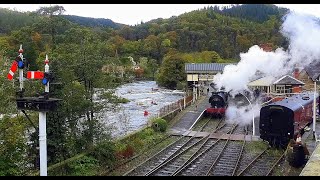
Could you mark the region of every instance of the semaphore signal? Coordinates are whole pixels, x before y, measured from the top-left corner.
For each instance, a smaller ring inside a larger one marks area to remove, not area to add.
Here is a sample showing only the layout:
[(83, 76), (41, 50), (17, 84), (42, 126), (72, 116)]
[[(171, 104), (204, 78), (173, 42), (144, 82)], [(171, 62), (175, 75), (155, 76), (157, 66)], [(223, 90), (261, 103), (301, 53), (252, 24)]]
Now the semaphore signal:
[(11, 80), (12, 80), (14, 75), (18, 68), (18, 63), (15, 61), (13, 61), (13, 63), (11, 67), (7, 76), (8, 79)]
[(47, 176), (47, 150), (46, 127), (46, 113), (55, 109), (56, 109), (58, 102), (62, 99), (49, 98), (49, 83), (52, 78), (52, 75), (49, 70), (49, 62), (48, 57), (46, 54), (45, 65), (45, 72), (37, 71), (27, 71), (27, 80), (41, 80), (42, 84), (45, 85), (45, 92), (41, 96), (37, 97), (23, 97), (24, 90), (23, 86), (24, 76), (23, 78), (24, 73), (23, 72), (27, 65), (27, 61), (23, 57), (23, 52), (22, 45), (20, 45), (19, 54), (17, 58), (14, 61), (11, 67), (7, 76), (9, 80), (12, 80), (17, 69), (19, 69), (19, 73), (20, 91), (17, 92), (16, 102), (17, 104), (17, 108), (22, 111), (26, 116), (25, 110), (39, 111), (39, 140), (40, 162), (40, 176)]

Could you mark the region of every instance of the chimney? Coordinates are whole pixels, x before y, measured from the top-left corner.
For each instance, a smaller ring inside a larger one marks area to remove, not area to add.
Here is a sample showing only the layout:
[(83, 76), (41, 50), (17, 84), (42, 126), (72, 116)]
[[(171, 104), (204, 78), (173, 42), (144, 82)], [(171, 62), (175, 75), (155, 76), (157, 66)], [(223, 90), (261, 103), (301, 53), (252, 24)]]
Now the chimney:
[(293, 74), (294, 78), (298, 79), (299, 75), (299, 69), (297, 65), (296, 63)]
[(272, 44), (270, 43), (261, 43), (263, 44), (259, 44), (259, 47), (263, 49), (263, 51), (267, 52), (271, 52), (272, 50)]

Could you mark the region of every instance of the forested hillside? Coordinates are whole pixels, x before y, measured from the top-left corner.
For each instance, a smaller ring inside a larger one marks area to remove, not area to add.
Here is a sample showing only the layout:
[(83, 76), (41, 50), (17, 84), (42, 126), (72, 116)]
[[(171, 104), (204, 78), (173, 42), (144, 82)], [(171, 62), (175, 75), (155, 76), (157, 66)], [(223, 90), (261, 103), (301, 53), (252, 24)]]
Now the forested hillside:
[(109, 19), (100, 18), (96, 18), (84, 17), (72, 15), (63, 15), (64, 18), (72, 22), (76, 23), (80, 25), (91, 27), (108, 27), (116, 29), (122, 28), (123, 24), (116, 23)]
[[(18, 54), (19, 45), (23, 43), (24, 57), (29, 61), (29, 71), (44, 70), (44, 55), (48, 54), (50, 62), (50, 68), (54, 73), (54, 82), (59, 84), (50, 86), (51, 95), (62, 100), (58, 110), (47, 115), (48, 151), (48, 161), (50, 165), (91, 149), (98, 144), (110, 140), (107, 131), (94, 114), (106, 108), (112, 109), (119, 100), (110, 94), (103, 94), (102, 98), (107, 99), (100, 104), (94, 103), (93, 96), (97, 88), (113, 88), (122, 83), (128, 82), (137, 76), (133, 70), (133, 61), (143, 68), (142, 78), (154, 79), (162, 86), (174, 89), (181, 89), (185, 88), (184, 62), (238, 62), (240, 52), (245, 52), (253, 45), (264, 43), (268, 43), (274, 48), (281, 46), (286, 47), (287, 42), (279, 32), (281, 17), (286, 10), (270, 5), (244, 5), (222, 9), (211, 6), (166, 19), (157, 19), (134, 26), (122, 25), (107, 19), (97, 19), (63, 15), (65, 10), (62, 6), (44, 7), (34, 12), (22, 13), (4, 9), (0, 9), (0, 100), (0, 115), (11, 115), (18, 114), (15, 104), (15, 93), (18, 83), (9, 82), (6, 77), (12, 63)], [(28, 174), (30, 167), (37, 168), (38, 146), (37, 142), (38, 135), (36, 131), (28, 131), (33, 128), (25, 121), (23, 116), (9, 116), (0, 121), (0, 175), (19, 175)], [(34, 96), (43, 91), (44, 87), (39, 81), (27, 81), (26, 86), (26, 95)], [(113, 152), (116, 148), (107, 143), (102, 146), (109, 151), (95, 156), (109, 166), (111, 162), (102, 159), (114, 160)], [(26, 134), (31, 135), (31, 139), (25, 138)], [(37, 115), (33, 121), (37, 125)]]
[(230, 9), (225, 7), (221, 9), (220, 9), (216, 7), (214, 8), (215, 12), (220, 13), (220, 14), (244, 19), (253, 21), (260, 22), (260, 23), (266, 21), (271, 17), (269, 16), (275, 16), (278, 18), (282, 17), (289, 10), (287, 9), (278, 7), (273, 5), (257, 4), (251, 4), (247, 5), (232, 5)]

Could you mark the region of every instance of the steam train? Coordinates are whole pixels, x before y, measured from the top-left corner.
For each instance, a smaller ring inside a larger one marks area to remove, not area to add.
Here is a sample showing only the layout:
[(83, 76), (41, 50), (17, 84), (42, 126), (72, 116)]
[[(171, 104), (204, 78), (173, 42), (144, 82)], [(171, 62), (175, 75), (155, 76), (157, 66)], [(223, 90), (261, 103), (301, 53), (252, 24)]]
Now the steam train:
[(260, 120), (259, 124), (260, 138), (266, 141), (268, 141), (270, 146), (275, 147), (285, 148), (290, 140), (291, 139), (296, 139), (298, 134), (302, 135), (306, 126), (310, 125), (313, 119), (313, 105), (314, 97), (312, 93), (308, 94), (300, 94), (292, 96), (276, 102), (272, 103), (261, 108), (260, 113)]
[(212, 94), (210, 98), (209, 99), (210, 107), (206, 109), (205, 114), (207, 116), (211, 115), (213, 117), (217, 117), (221, 118), (225, 116), (225, 114), (226, 110), (229, 105), (240, 107), (244, 105), (248, 102), (243, 93), (250, 93), (245, 91), (244, 92), (236, 94), (234, 97), (230, 95), (231, 90), (230, 92), (226, 92), (222, 90), (221, 90), (217, 92), (212, 92)]
[(229, 94), (228, 93), (223, 91), (218, 91), (220, 92), (212, 92), (212, 94), (210, 98), (209, 99), (210, 107), (206, 109), (205, 114), (207, 116), (212, 115), (210, 116), (222, 118), (225, 114), (226, 109), (228, 105), (228, 98)]

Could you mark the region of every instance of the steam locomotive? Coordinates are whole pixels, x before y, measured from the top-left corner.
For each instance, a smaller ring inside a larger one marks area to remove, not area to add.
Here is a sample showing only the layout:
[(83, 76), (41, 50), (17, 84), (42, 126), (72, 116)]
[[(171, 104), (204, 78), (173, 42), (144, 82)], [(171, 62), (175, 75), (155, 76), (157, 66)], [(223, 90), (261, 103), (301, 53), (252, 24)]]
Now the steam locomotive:
[(221, 91), (217, 91), (219, 92), (212, 92), (212, 94), (210, 98), (209, 97), (209, 102), (211, 106), (212, 107), (207, 108), (205, 112), (206, 117), (207, 116), (211, 115), (213, 117), (217, 117), (222, 118), (225, 114), (226, 109), (228, 105), (228, 96), (229, 96), (227, 92)]
[(260, 113), (260, 120), (259, 124), (260, 138), (264, 140), (269, 142), (270, 146), (275, 147), (285, 148), (290, 140), (291, 139), (296, 139), (298, 134), (302, 135), (304, 132), (304, 128), (309, 125), (312, 121), (313, 117), (313, 105), (314, 97), (312, 93), (308, 94), (300, 94), (292, 96), (276, 102), (272, 103), (261, 108)]
[(217, 117), (221, 118), (225, 116), (225, 113), (228, 106), (230, 105), (238, 107), (244, 106), (248, 102), (244, 95), (242, 94), (246, 94), (250, 93), (246, 91), (236, 94), (234, 97), (229, 93), (232, 91), (226, 92), (222, 89), (221, 90), (216, 92), (212, 92), (212, 94), (210, 98), (209, 99), (210, 107), (206, 109), (205, 114), (207, 116), (211, 115), (213, 117)]

